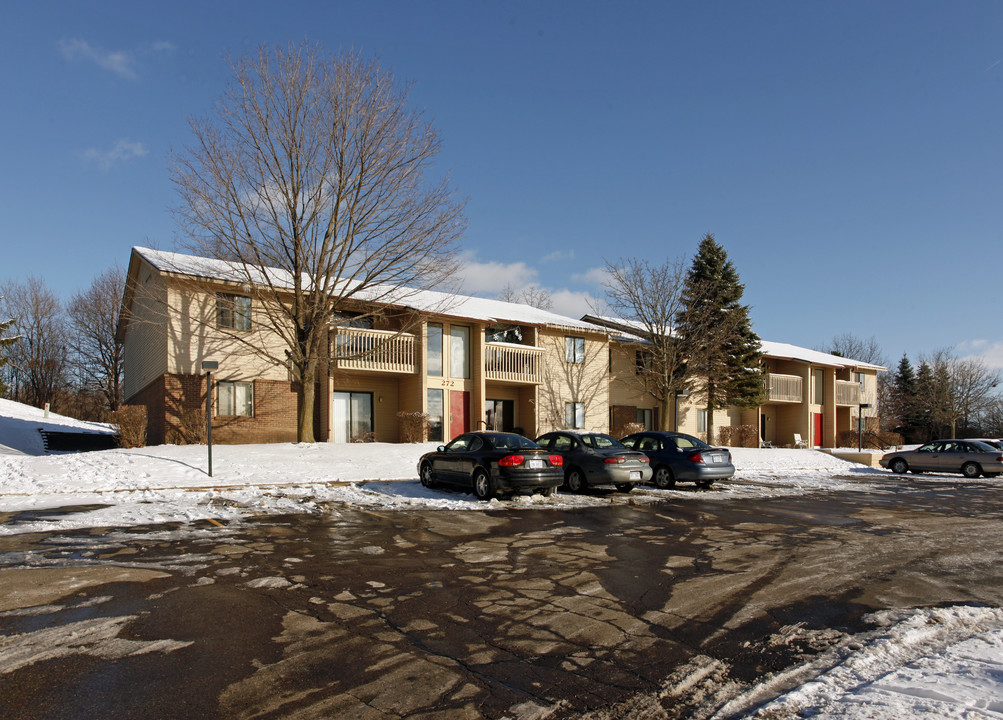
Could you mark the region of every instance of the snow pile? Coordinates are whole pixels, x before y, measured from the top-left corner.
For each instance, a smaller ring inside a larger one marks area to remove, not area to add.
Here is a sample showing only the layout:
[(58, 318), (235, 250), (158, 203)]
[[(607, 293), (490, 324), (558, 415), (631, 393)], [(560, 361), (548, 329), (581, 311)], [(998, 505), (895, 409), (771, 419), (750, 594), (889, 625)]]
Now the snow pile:
[(852, 638), (850, 642), (804, 666), (768, 679), (720, 710), (718, 716), (727, 716), (745, 702), (781, 683), (811, 678), (800, 687), (761, 707), (749, 717), (759, 720), (808, 717), (818, 720), (847, 720), (854, 717), (875, 720), (904, 720), (934, 718), (965, 718), (969, 720), (1003, 717), (1003, 608), (958, 606), (945, 608), (878, 611), (863, 619), (880, 626), (876, 631)]
[(15, 454), (42, 455), (45, 451), (39, 430), (56, 431), (74, 431), (107, 434), (117, 433), (117, 427), (108, 424), (82, 421), (50, 412), (47, 417), (44, 410), (5, 399), (0, 399), (0, 454)]

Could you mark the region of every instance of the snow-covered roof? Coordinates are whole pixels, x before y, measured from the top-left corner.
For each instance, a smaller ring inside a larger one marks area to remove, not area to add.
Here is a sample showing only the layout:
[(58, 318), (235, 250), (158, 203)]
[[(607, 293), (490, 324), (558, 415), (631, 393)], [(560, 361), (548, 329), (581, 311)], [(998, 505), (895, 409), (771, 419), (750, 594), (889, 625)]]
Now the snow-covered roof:
[[(841, 368), (871, 369), (881, 371), (888, 369), (883, 366), (843, 357), (784, 343), (761, 340), (761, 349), (764, 356), (780, 359), (790, 359), (817, 365)], [(646, 330), (640, 321), (604, 316), (586, 315), (582, 318), (623, 332), (628, 340), (642, 339)]]
[[(504, 323), (548, 326), (594, 332), (606, 332), (605, 328), (586, 322), (527, 305), (445, 292), (386, 286), (372, 286), (352, 295), (353, 299), (399, 307), (485, 323)], [(133, 247), (133, 253), (140, 256), (159, 271), (221, 281), (243, 283), (249, 281), (262, 284), (269, 280), (274, 287), (293, 289), (292, 275), (284, 270), (273, 268), (246, 268), (240, 263), (138, 247)], [(310, 280), (305, 276), (302, 285), (309, 288)]]
[(826, 353), (789, 344), (761, 340), (762, 354), (773, 358), (797, 360), (814, 364), (842, 368), (871, 369), (881, 371), (888, 369), (882, 366)]

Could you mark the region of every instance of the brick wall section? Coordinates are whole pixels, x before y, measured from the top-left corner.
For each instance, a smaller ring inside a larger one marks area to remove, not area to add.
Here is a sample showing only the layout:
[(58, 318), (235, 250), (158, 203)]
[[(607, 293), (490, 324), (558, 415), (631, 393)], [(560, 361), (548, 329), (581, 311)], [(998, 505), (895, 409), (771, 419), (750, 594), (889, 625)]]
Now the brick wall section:
[[(297, 405), (296, 385), (290, 381), (254, 380), (254, 417), (213, 417), (213, 442), (224, 444), (291, 442), (296, 441)], [(148, 444), (154, 445), (181, 441), (184, 426), (198, 425), (197, 418), (204, 420), (205, 396), (205, 376), (168, 374), (156, 379), (126, 403), (146, 406), (148, 414)]]
[(164, 382), (166, 376), (162, 375), (151, 382), (135, 395), (127, 400), (124, 404), (143, 406), (147, 408), (147, 445), (153, 445), (164, 444), (166, 431), (165, 422), (165, 395)]

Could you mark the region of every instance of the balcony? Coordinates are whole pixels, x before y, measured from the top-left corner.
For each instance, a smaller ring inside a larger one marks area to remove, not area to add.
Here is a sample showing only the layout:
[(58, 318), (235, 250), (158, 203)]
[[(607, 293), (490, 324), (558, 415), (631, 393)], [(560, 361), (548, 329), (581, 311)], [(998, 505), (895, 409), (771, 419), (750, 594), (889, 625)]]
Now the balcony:
[(506, 382), (513, 382), (537, 384), (542, 382), (541, 358), (543, 350), (536, 347), (505, 343), (485, 343), (485, 376), (487, 380)]
[(860, 384), (857, 382), (836, 380), (836, 405), (847, 406), (855, 406), (864, 401), (861, 399)]
[(771, 402), (780, 402), (801, 403), (803, 398), (803, 378), (799, 376), (768, 373), (766, 381), (767, 389), (767, 399)]
[(338, 327), (335, 342), (334, 355), (336, 368), (340, 370), (355, 370), (412, 374), (417, 370), (414, 351), (415, 339), (413, 334), (358, 328)]

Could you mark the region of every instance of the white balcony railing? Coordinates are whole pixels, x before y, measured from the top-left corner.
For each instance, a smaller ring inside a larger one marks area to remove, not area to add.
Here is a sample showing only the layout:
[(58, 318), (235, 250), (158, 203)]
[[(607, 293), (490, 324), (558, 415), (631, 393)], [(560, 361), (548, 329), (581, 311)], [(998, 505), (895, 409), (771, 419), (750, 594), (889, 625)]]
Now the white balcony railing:
[(542, 382), (541, 358), (543, 352), (541, 348), (505, 343), (485, 343), (485, 377), (489, 380), (511, 382), (534, 383), (538, 384)]
[(337, 327), (334, 350), (336, 367), (342, 370), (360, 370), (412, 374), (416, 372), (414, 334), (368, 329)]
[(767, 376), (767, 396), (769, 401), (774, 402), (787, 402), (798, 403), (802, 402), (803, 396), (803, 378), (800, 376), (769, 373)]
[(857, 405), (862, 402), (860, 390), (860, 384), (857, 382), (836, 380), (836, 404), (845, 406), (848, 405)]

